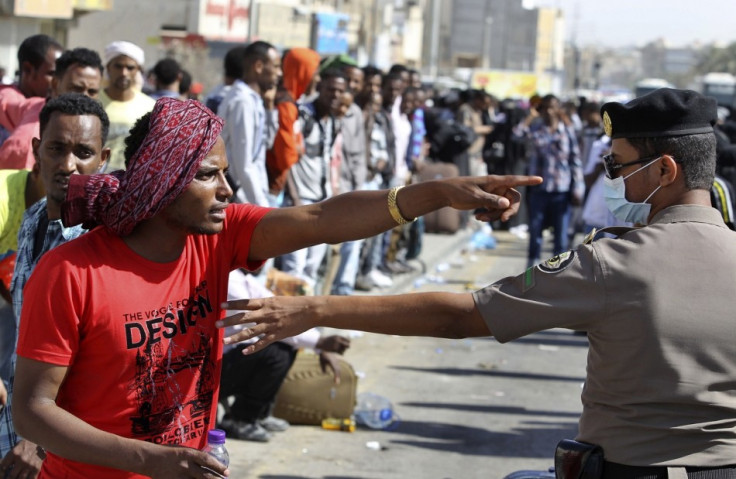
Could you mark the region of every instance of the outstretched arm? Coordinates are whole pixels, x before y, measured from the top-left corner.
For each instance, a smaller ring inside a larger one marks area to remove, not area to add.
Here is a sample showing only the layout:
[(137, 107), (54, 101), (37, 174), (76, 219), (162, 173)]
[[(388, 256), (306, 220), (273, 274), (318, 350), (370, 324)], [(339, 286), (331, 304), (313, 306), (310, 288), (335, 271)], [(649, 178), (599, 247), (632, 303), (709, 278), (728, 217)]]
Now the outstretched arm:
[(444, 293), (434, 292), (385, 296), (320, 296), (278, 297), (259, 299), (229, 301), (223, 308), (247, 311), (218, 321), (217, 326), (222, 327), (246, 322), (257, 324), (225, 339), (226, 343), (241, 341), (263, 335), (261, 339), (244, 350), (246, 354), (258, 351), (273, 342), (297, 334), (312, 327), (321, 326), (342, 329), (351, 329), (384, 334), (454, 338), (492, 336), (491, 332), (477, 309), (471, 293)]
[(68, 368), (25, 358), (18, 357), (15, 381), (13, 408), (13, 419), (18, 433), (55, 454), (71, 460), (134, 472), (161, 479), (186, 478), (209, 479), (218, 477), (202, 468), (207, 467), (221, 474), (227, 474), (226, 467), (204, 452), (182, 447), (169, 447), (123, 437), (97, 429), (56, 405), (57, 394)]
[[(396, 222), (389, 212), (388, 203), (388, 191), (362, 191), (347, 193), (316, 204), (271, 210), (258, 224), (253, 234), (249, 256), (250, 261), (262, 260), (320, 243), (336, 243), (370, 237), (396, 226)], [(396, 197), (399, 212), (405, 219), (412, 219), (447, 206), (460, 210), (485, 209), (476, 215), (479, 220), (488, 221), (499, 219), (506, 221), (518, 211), (521, 196), (514, 187), (539, 184), (543, 180), (539, 177), (521, 176), (486, 176), (482, 177), (464, 177), (418, 183), (401, 189)]]

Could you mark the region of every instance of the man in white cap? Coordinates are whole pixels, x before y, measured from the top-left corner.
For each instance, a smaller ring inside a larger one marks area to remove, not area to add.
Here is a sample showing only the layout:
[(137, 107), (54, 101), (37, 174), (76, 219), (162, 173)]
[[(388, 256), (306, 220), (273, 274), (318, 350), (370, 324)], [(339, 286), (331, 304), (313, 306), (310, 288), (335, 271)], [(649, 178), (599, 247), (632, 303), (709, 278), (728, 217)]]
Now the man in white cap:
[(143, 50), (135, 44), (125, 41), (117, 41), (109, 44), (105, 49), (105, 60), (109, 82), (107, 87), (101, 91), (99, 97), (110, 120), (110, 127), (107, 145), (111, 148), (111, 155), (108, 170), (124, 169), (124, 139), (137, 119), (152, 110), (155, 103), (153, 99), (141, 92), (140, 87), (136, 82), (136, 77), (143, 67), (145, 58)]

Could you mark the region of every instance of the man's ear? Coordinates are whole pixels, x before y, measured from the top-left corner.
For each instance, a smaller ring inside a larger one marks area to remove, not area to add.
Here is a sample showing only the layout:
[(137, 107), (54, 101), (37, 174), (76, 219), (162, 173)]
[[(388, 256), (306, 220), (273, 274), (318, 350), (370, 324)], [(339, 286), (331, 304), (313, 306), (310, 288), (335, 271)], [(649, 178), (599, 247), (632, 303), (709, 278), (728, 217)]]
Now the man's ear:
[(59, 79), (58, 79), (55, 74), (52, 78), (51, 84), (51, 88), (50, 92), (52, 98), (59, 96), (58, 91)]
[(107, 147), (106, 147), (102, 149), (100, 156), (101, 160), (97, 170), (98, 172), (102, 170), (104, 168), (108, 161), (110, 157), (111, 153), (111, 149)]
[(678, 174), (679, 168), (675, 160), (672, 156), (666, 154), (661, 157), (659, 168), (660, 180), (660, 186), (666, 186), (670, 185), (675, 182)]
[(25, 62), (22, 62), (20, 70), (22, 75), (30, 75), (34, 70), (35, 72), (35, 67), (29, 62), (27, 61), (23, 61)]
[(33, 138), (32, 141), (32, 150), (35, 161), (34, 166), (34, 168), (38, 165), (40, 160), (39, 156), (40, 140), (39, 138)]
[(261, 60), (256, 60), (253, 65), (254, 70), (256, 74), (260, 75), (261, 74), (263, 70), (265, 65), (263, 61)]

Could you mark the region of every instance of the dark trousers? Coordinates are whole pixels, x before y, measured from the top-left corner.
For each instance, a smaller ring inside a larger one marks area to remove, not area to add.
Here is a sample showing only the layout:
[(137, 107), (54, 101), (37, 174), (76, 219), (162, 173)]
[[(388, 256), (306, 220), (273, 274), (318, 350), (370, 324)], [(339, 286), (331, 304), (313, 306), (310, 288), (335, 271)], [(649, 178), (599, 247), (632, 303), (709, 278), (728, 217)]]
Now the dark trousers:
[[(602, 479), (668, 479), (667, 467), (641, 467), (629, 466), (613, 463), (606, 461), (604, 463)], [(729, 479), (736, 478), (736, 466), (722, 466), (718, 467), (686, 467), (688, 479)]]
[(223, 403), (228, 396), (234, 396), (235, 400), (230, 409), (230, 415), (234, 419), (250, 423), (267, 416), (277, 393), (296, 357), (296, 350), (288, 344), (276, 342), (257, 352), (249, 355), (243, 355), (242, 351), (245, 346), (239, 346), (226, 353), (223, 357), (220, 391), (220, 397)]
[(570, 216), (570, 192), (547, 192), (538, 187), (527, 188), (529, 212), (529, 242), (528, 259), (530, 263), (540, 259), (542, 244), (542, 232), (545, 226), (552, 226), (554, 237), (553, 256), (568, 250), (568, 236), (567, 232)]

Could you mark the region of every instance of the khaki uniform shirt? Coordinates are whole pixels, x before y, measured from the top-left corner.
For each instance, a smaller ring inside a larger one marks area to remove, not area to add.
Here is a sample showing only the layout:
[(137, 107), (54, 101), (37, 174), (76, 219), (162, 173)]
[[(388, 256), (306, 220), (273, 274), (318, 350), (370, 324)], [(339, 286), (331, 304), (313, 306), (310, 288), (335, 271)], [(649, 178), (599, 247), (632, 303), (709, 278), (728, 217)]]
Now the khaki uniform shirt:
[(587, 379), (582, 395), (583, 410), (577, 440), (602, 445), (607, 460), (628, 465), (711, 466), (736, 464), (736, 234), (728, 229), (716, 209), (694, 205), (673, 206), (658, 213), (649, 226), (628, 232), (617, 239), (602, 239), (550, 260), (514, 278), (506, 278), (473, 294), (477, 306), (495, 337), (502, 343), (541, 330), (558, 327), (587, 331), (590, 343), (587, 365)]

